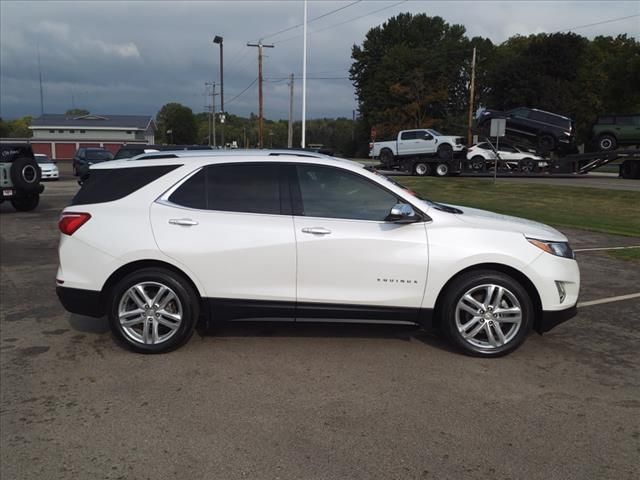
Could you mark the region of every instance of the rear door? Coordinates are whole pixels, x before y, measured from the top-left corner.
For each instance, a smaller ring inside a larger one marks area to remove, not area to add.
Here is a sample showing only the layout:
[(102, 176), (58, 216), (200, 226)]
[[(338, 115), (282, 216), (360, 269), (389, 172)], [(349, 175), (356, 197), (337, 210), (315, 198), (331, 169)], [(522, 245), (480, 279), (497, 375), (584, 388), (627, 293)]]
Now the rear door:
[(151, 207), (151, 219), (156, 242), (162, 251), (194, 273), (203, 285), (211, 305), (214, 319), (294, 317), (296, 264), (296, 248), (288, 185), (281, 176), (282, 168), (278, 163), (244, 163), (211, 165), (199, 170), (178, 186), (169, 191)]
[(404, 131), (400, 133), (400, 137), (397, 144), (398, 155), (410, 155), (415, 153), (417, 147), (416, 132), (414, 131)]
[(422, 300), (427, 276), (428, 251), (425, 224), (421, 222), (402, 225), (384, 221), (392, 207), (400, 201), (396, 195), (369, 179), (348, 170), (329, 166), (310, 164), (298, 164), (293, 175), (298, 179), (292, 194), (294, 201), (294, 219), (297, 242), (298, 274), (297, 291), (298, 295), (297, 318), (328, 318), (415, 321)]

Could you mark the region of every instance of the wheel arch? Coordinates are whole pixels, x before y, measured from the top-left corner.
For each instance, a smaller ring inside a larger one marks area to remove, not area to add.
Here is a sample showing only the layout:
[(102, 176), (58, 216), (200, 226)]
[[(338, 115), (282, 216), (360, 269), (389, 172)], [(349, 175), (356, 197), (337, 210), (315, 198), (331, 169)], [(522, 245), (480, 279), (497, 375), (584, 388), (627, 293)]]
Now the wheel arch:
[(542, 305), (539, 293), (532, 281), (524, 274), (520, 271), (508, 265), (496, 263), (483, 263), (467, 267), (453, 275), (444, 285), (441, 289), (437, 297), (434, 307), (433, 323), (437, 328), (441, 318), (440, 313), (441, 306), (445, 293), (456, 279), (463, 275), (473, 271), (492, 270), (508, 275), (520, 283), (530, 296), (534, 308), (535, 316), (533, 326), (533, 330), (538, 330), (542, 315)]
[(196, 284), (189, 275), (179, 268), (169, 263), (159, 260), (145, 259), (147, 260), (139, 260), (128, 263), (122, 266), (112, 273), (105, 282), (101, 291), (101, 300), (105, 309), (106, 309), (109, 296), (112, 289), (120, 280), (131, 273), (144, 268), (159, 268), (168, 270), (180, 276), (190, 285), (200, 301), (200, 312), (207, 312), (207, 302), (204, 301), (200, 291)]

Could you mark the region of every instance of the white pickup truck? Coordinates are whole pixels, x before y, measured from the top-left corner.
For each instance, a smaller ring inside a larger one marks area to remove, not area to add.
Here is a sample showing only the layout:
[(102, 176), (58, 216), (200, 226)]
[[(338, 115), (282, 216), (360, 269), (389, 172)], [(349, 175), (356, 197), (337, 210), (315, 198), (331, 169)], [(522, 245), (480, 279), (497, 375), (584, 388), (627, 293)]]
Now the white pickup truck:
[[(432, 129), (417, 129), (413, 130), (404, 130), (399, 132), (396, 140), (370, 143), (369, 157), (379, 158), (382, 164), (386, 166), (392, 165), (398, 160), (405, 158), (422, 159), (422, 163), (430, 170), (429, 163), (436, 163), (440, 160), (451, 160), (454, 154), (465, 151), (464, 137), (455, 136), (446, 136)], [(424, 175), (423, 170), (414, 173)]]

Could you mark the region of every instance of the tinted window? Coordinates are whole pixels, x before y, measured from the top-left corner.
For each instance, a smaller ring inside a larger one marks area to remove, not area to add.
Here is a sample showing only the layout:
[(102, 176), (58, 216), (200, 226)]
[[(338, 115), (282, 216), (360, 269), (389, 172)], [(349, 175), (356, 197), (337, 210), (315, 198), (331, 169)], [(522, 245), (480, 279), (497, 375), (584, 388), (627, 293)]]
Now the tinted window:
[(113, 159), (113, 155), (110, 152), (101, 150), (86, 150), (86, 159), (96, 162), (111, 160)]
[(405, 140), (416, 139), (417, 137), (417, 133), (419, 132), (411, 131), (407, 131), (409, 132), (405, 132), (401, 133), (401, 140)]
[(302, 215), (316, 217), (354, 219), (361, 220), (384, 221), (389, 214), (392, 208), (398, 201), (397, 197), (369, 180), (351, 172), (335, 168), (313, 165), (298, 165), (297, 169), (302, 203)]
[(570, 122), (566, 119), (559, 116), (537, 111), (532, 111), (529, 116), (531, 119), (542, 122), (558, 126), (565, 128), (570, 128)]
[(526, 108), (519, 108), (511, 111), (510, 113), (514, 115), (515, 116), (525, 118), (529, 117), (530, 113), (530, 110)]
[(477, 145), (477, 149), (478, 148), (486, 150), (489, 150), (490, 148), (488, 144), (486, 143), (481, 143)]
[(610, 116), (603, 116), (598, 118), (598, 124), (614, 124), (614, 117)]
[(269, 214), (280, 214), (280, 190), (279, 169), (277, 165), (271, 164), (242, 163), (238, 164), (213, 165), (208, 167), (207, 186), (207, 208), (213, 210)]
[(144, 153), (144, 149), (136, 148), (131, 149), (131, 148), (127, 149), (121, 148), (116, 154), (114, 158), (114, 159), (131, 158), (131, 157), (139, 155), (139, 154)]
[(70, 205), (76, 205), (98, 203), (113, 201), (120, 199), (132, 193), (146, 185), (154, 181), (180, 165), (168, 165), (166, 166), (144, 167), (113, 169), (102, 169), (90, 170), (89, 177), (83, 180), (83, 184), (81, 188), (73, 199)]
[(632, 125), (634, 124), (633, 117), (631, 116), (620, 116), (616, 117), (616, 124), (621, 125)]
[(48, 156), (44, 155), (35, 155), (35, 158), (38, 163), (51, 163), (51, 161)]
[(191, 208), (200, 209), (206, 209), (206, 169), (202, 169), (188, 179), (174, 191), (168, 199), (171, 202), (178, 205)]

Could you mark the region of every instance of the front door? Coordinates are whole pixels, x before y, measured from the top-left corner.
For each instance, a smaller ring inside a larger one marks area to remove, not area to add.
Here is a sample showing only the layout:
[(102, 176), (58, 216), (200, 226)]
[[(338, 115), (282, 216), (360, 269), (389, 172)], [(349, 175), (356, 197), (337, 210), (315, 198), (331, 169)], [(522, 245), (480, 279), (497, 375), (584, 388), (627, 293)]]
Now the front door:
[(213, 319), (294, 317), (295, 297), (296, 256), (295, 238), (286, 183), (286, 202), (281, 199), (281, 167), (276, 164), (239, 163), (211, 165), (200, 170), (151, 207), (151, 221), (156, 242), (162, 252), (184, 266), (199, 279), (210, 302)]
[(396, 195), (364, 176), (340, 168), (309, 164), (298, 164), (296, 168), (299, 190), (294, 220), (297, 243), (297, 318), (333, 318), (375, 320), (399, 320), (414, 321), (423, 298), (427, 274), (428, 252), (425, 226), (423, 222), (402, 225), (384, 221), (392, 207), (400, 201)]

